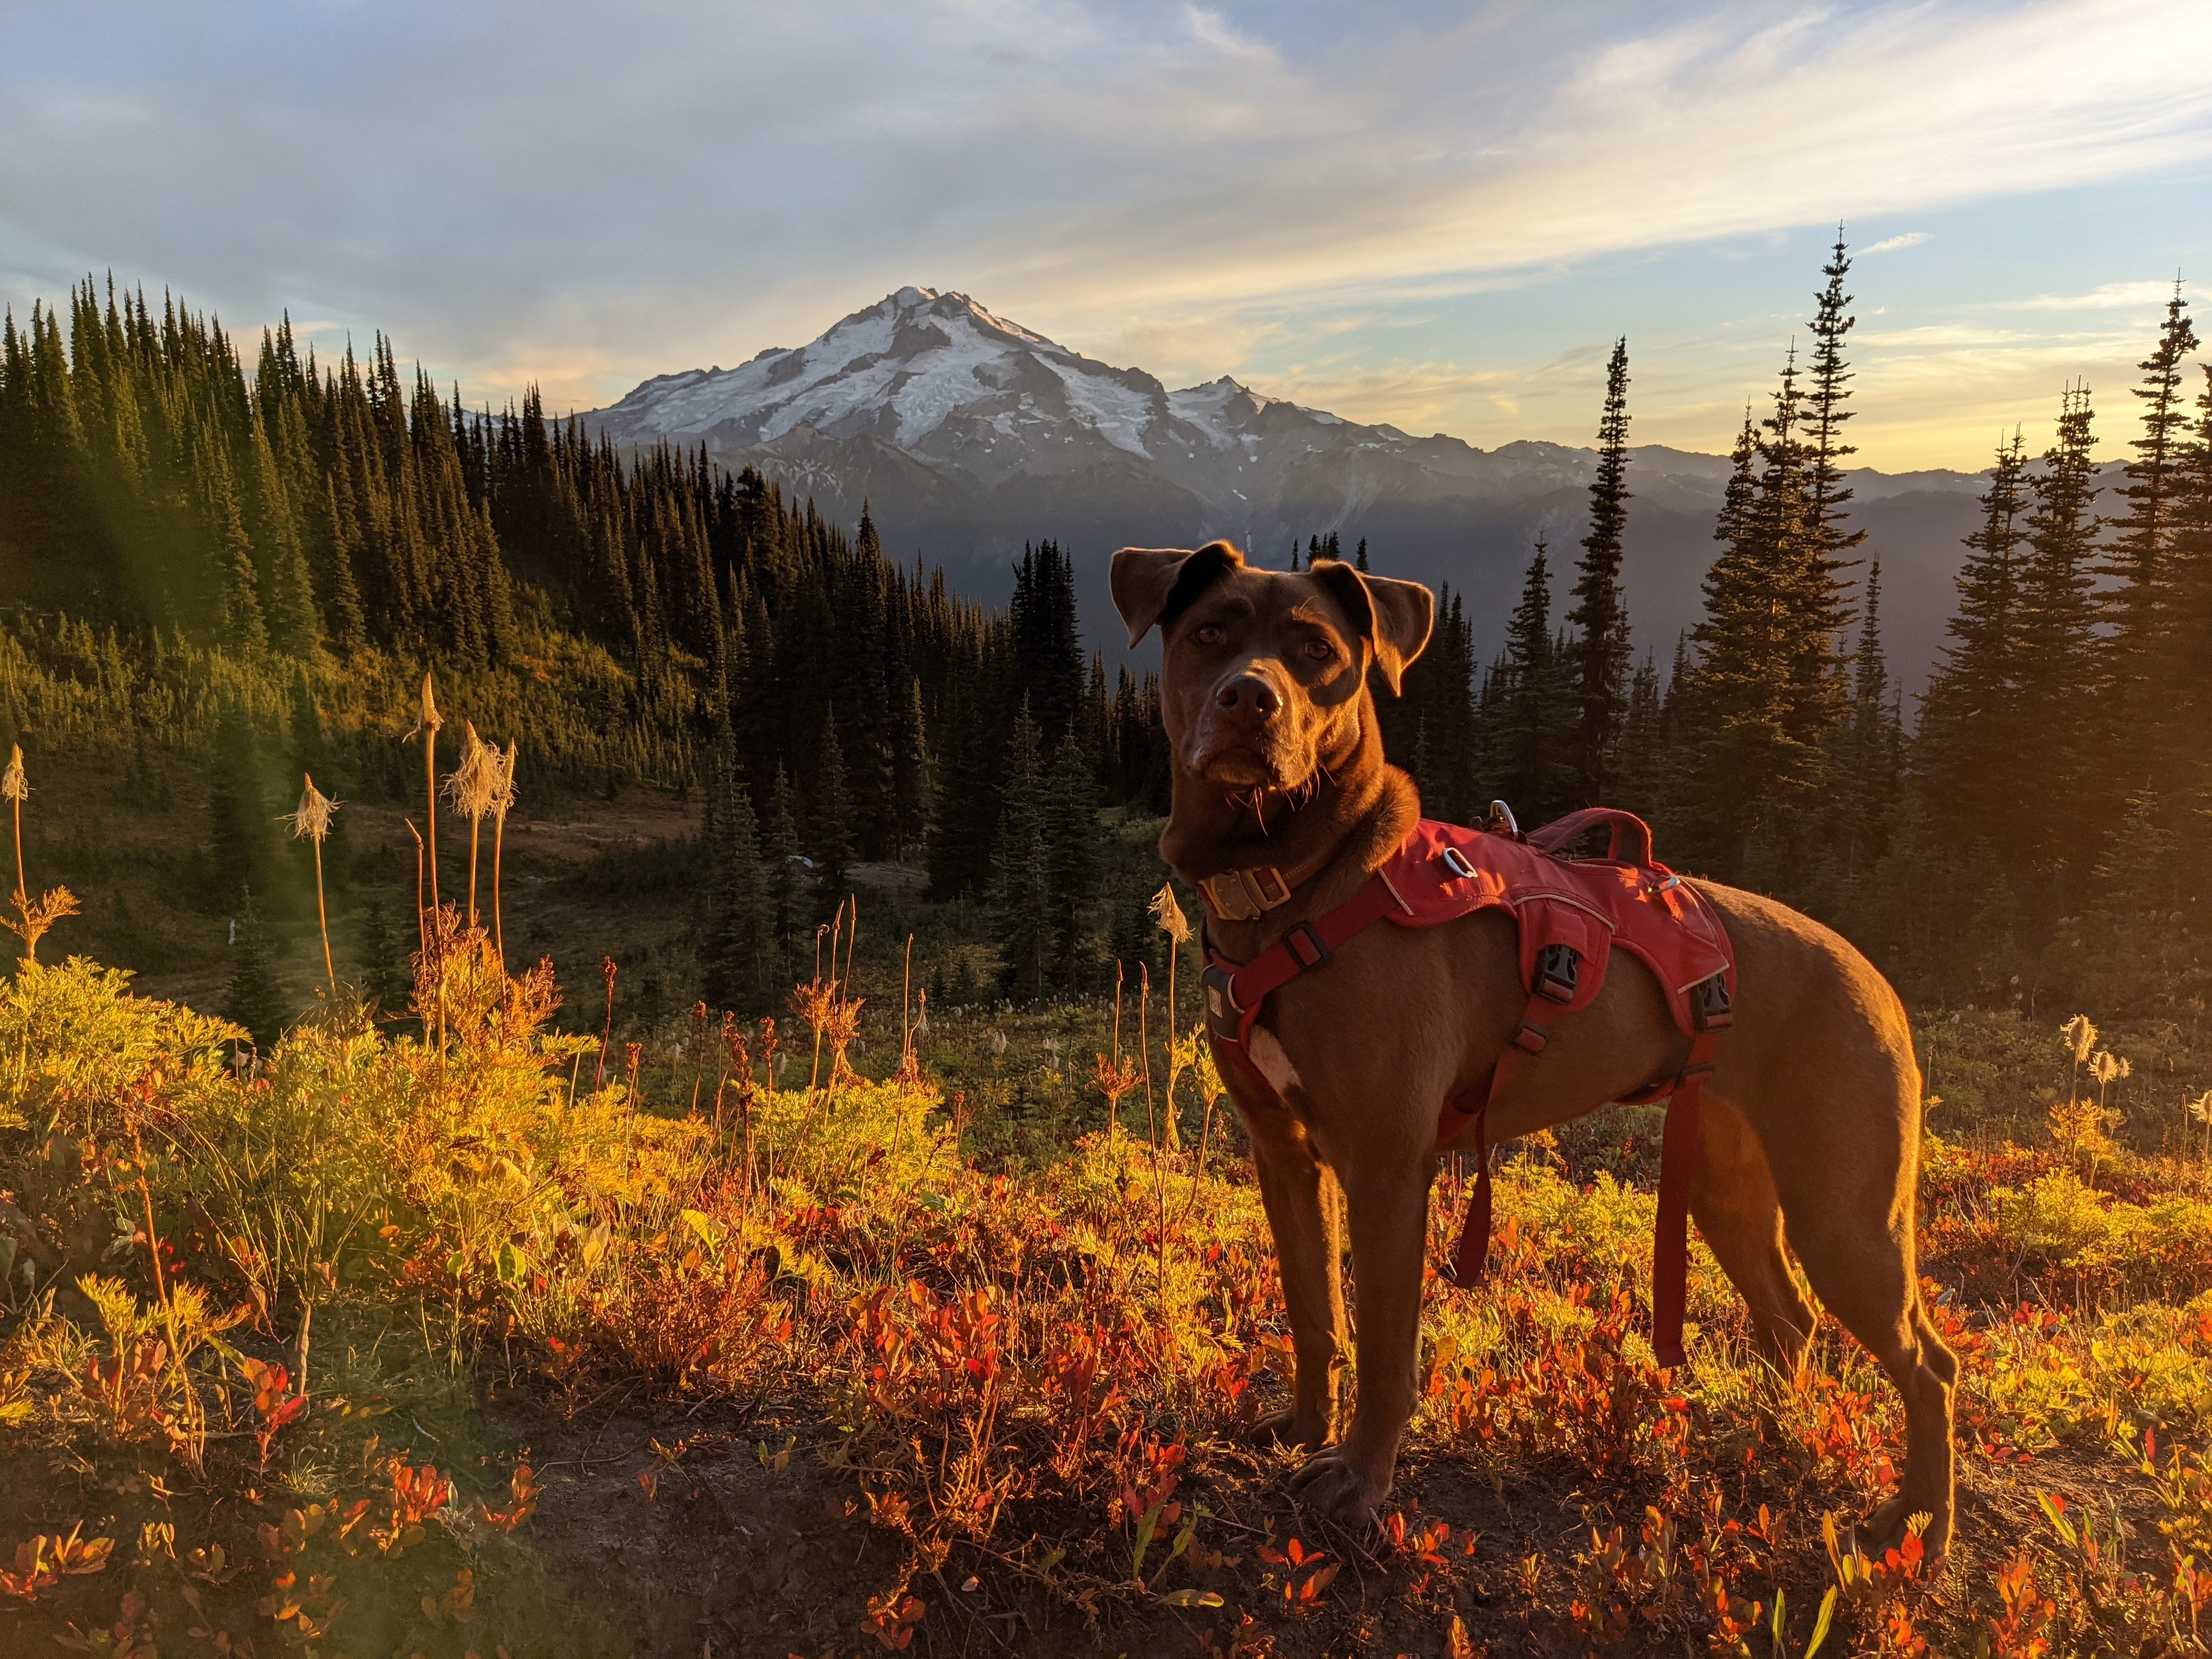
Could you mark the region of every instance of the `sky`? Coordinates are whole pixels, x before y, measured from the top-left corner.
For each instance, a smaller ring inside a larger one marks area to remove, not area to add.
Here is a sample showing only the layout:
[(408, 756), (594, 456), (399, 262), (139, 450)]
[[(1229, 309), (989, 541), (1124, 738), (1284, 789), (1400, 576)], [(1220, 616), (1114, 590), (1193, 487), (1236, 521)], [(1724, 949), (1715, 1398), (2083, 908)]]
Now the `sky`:
[(1611, 341), (1628, 337), (1634, 441), (1722, 451), (1803, 329), (1838, 225), (1853, 249), (1860, 459), (1883, 468), (1978, 467), (2015, 422), (2040, 446), (2069, 380), (2091, 385), (2110, 454), (2125, 442), (2132, 383), (2178, 276), (2191, 297), (2212, 288), (2212, 4), (2204, 0), (1813, 5), (1283, 0), (1218, 5), (1056, 0), (696, 4), (295, 0), (279, 5), (0, 0), (0, 295), (20, 313), (91, 271), (179, 295), (247, 331), (285, 312), (325, 350), (383, 329), (404, 359), (496, 406), (534, 380), (555, 410), (605, 405), (645, 377), (798, 344), (905, 283), (951, 289), (1086, 354), (1183, 386), (1231, 374), (1272, 397), (1490, 447), (1522, 437), (1590, 442)]

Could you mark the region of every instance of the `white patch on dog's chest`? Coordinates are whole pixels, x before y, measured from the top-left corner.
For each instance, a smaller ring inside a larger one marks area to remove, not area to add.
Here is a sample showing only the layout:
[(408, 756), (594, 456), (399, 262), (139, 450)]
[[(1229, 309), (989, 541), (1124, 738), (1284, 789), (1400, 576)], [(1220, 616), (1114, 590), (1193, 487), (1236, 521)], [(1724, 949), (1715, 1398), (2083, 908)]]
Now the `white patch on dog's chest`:
[(1255, 1024), (1247, 1043), (1247, 1054), (1279, 1097), (1287, 1101), (1292, 1091), (1301, 1087), (1301, 1079), (1278, 1037), (1264, 1025)]

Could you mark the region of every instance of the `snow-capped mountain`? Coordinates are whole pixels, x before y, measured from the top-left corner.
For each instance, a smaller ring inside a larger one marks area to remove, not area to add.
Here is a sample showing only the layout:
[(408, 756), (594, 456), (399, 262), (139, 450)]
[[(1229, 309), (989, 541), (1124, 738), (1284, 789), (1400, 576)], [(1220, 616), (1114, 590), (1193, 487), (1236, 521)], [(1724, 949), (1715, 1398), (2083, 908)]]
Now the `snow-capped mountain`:
[[(841, 320), (809, 345), (767, 351), (738, 368), (698, 369), (648, 379), (614, 405), (582, 418), (623, 446), (700, 446), (728, 466), (754, 465), (849, 526), (866, 499), (894, 556), (921, 550), (972, 591), (991, 595), (1004, 588), (1006, 556), (1027, 540), (1055, 538), (1087, 564), (1123, 544), (1188, 544), (1225, 534), (1270, 563), (1314, 534), (1369, 538), (1377, 568), (1450, 583), (1470, 596), (1486, 640), (1508, 606), (1534, 535), (1549, 534), (1559, 562), (1571, 554), (1595, 457), (1591, 450), (1524, 441), (1486, 452), (1441, 434), (1424, 438), (1265, 397), (1227, 378), (1174, 392), (1139, 368), (1116, 368), (1073, 351), (955, 293), (908, 286)], [(1665, 649), (1692, 617), (1728, 460), (1649, 445), (1632, 451), (1627, 584), (1638, 637)], [(1862, 520), (1884, 543), (1893, 647), (1909, 674), (1933, 652), (1978, 484), (1970, 474), (1852, 475)]]

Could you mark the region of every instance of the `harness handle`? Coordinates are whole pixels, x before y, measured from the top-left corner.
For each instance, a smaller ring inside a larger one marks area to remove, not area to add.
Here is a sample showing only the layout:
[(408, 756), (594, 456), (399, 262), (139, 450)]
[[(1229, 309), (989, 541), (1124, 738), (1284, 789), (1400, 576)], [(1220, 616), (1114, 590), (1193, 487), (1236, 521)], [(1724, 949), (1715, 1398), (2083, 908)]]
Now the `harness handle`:
[(1528, 834), (1527, 844), (1546, 854), (1558, 855), (1585, 831), (1603, 824), (1611, 830), (1607, 860), (1648, 868), (1653, 862), (1652, 834), (1647, 823), (1636, 815), (1618, 808), (1594, 807), (1579, 810)]

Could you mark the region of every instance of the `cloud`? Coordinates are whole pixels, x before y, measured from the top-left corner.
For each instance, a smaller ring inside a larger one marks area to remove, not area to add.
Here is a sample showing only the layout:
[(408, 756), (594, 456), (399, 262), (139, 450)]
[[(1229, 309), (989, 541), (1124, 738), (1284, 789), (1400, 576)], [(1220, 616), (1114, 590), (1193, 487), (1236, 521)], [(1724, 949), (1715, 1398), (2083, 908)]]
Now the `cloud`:
[(1857, 257), (1865, 258), (1903, 250), (1923, 245), (1931, 240), (1931, 233), (1911, 232), (1884, 239), (1859, 250)]
[[(1490, 372), (1461, 342), (1407, 337), (1471, 297), (1536, 290), (1596, 261), (1847, 222), (1906, 218), (2034, 189), (2084, 188), (2212, 160), (2212, 9), (2149, 0), (1959, 0), (1772, 7), (1732, 0), (1630, 8), (1589, 0), (1434, 9), (1411, 0), (1345, 10), (1171, 0), (876, 0), (698, 8), (669, 0), (391, 0), (380, 6), (124, 3), (92, 25), (66, 0), (15, 0), (0, 70), (0, 289), (23, 301), (92, 270), (173, 283), (241, 323), (293, 310), (396, 334), (401, 349), (496, 401), (536, 378), (556, 407), (604, 402), (646, 374), (794, 343), (906, 282), (953, 288), (1076, 347), (1186, 383), (1266, 362), (1401, 424), (1506, 396), (1534, 416), (1545, 389), (1462, 380)], [(2105, 305), (2047, 295), (2029, 310)]]
[(2151, 280), (2104, 284), (2087, 293), (2069, 295), (2043, 294), (2010, 302), (2015, 308), (2036, 311), (2129, 310), (2162, 308), (2175, 289), (2171, 281)]

